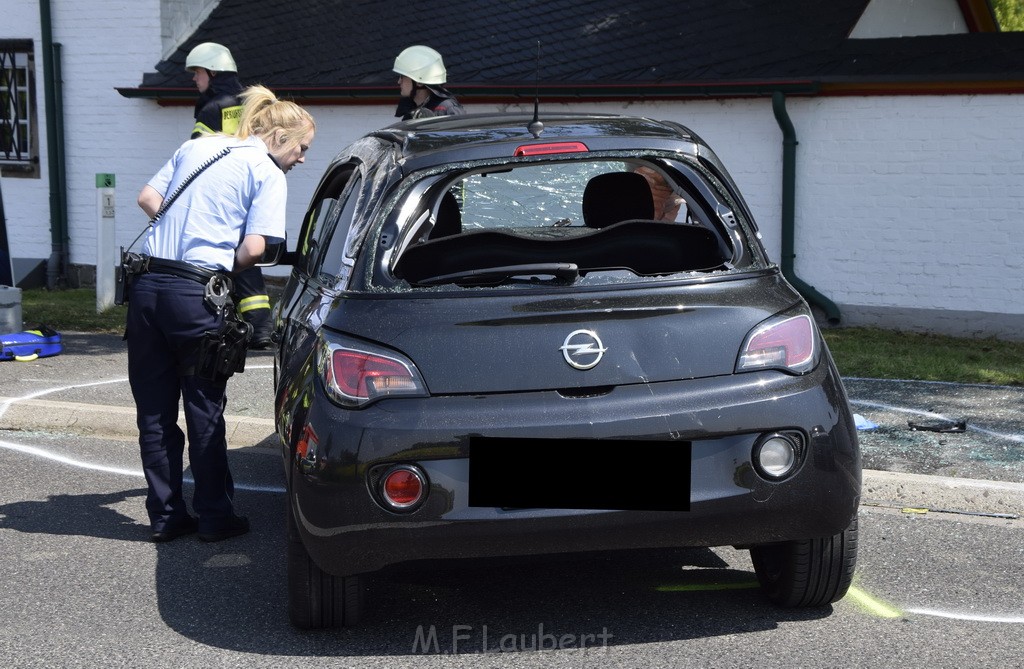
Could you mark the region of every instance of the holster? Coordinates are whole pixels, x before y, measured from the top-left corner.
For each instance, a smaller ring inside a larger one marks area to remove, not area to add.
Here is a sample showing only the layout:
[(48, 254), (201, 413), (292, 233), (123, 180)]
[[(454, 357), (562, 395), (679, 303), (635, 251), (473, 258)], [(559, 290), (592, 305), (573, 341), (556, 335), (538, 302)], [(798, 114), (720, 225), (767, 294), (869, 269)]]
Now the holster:
[(244, 372), (245, 362), (248, 343), (252, 333), (252, 326), (246, 322), (226, 317), (219, 329), (206, 331), (200, 342), (195, 374), (202, 378), (218, 382), (224, 382), (237, 372)]
[(120, 249), (120, 264), (115, 279), (115, 288), (114, 305), (123, 305), (128, 303), (131, 285), (136, 275), (144, 271), (146, 258), (140, 254), (126, 251), (122, 245)]

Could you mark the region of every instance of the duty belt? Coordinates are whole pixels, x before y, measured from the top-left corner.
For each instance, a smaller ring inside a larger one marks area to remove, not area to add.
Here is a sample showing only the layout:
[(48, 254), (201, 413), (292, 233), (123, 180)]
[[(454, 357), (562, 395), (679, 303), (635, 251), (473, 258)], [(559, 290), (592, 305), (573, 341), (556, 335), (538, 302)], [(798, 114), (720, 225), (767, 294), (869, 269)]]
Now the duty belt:
[(167, 274), (195, 281), (206, 285), (214, 277), (221, 273), (185, 262), (153, 257), (145, 257), (142, 273), (149, 272)]

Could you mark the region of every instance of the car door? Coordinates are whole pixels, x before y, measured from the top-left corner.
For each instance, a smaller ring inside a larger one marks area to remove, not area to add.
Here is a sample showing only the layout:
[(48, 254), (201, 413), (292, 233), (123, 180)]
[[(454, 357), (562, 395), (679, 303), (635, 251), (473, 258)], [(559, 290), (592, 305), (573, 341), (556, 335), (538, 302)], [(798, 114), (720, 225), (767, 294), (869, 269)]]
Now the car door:
[(358, 163), (346, 163), (338, 166), (323, 179), (307, 211), (294, 256), (293, 269), (282, 297), (279, 322), (280, 340), (276, 363), (277, 380), (286, 382), (298, 374), (297, 367), (307, 361), (315, 345), (316, 332), (341, 275), (351, 269), (351, 261), (344, 259), (345, 238), (352, 219), (362, 178)]

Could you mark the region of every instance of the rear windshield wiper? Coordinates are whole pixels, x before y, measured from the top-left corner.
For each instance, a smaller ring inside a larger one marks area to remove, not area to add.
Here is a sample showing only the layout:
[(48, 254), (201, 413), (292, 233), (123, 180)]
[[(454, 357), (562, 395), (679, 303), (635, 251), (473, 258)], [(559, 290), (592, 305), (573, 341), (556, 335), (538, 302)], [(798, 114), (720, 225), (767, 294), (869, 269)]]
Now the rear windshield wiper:
[(579, 276), (579, 267), (573, 263), (538, 263), (496, 267), (481, 268), (424, 278), (413, 283), (418, 286), (429, 286), (447, 284), (456, 284), (462, 286), (477, 286), (498, 285), (511, 281), (527, 283), (548, 283), (555, 282), (568, 285), (574, 282)]

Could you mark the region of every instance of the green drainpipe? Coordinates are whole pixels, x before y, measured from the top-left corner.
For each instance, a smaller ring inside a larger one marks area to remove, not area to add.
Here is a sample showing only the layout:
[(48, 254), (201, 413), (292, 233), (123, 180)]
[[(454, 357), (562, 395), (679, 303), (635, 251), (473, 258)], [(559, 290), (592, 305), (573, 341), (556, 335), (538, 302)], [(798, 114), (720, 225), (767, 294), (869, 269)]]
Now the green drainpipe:
[(42, 54), (44, 65), (44, 95), (46, 107), (46, 124), (48, 155), (51, 231), (51, 253), (47, 266), (47, 288), (54, 289), (66, 282), (69, 262), (69, 241), (66, 190), (66, 178), (64, 146), (62, 96), (60, 89), (61, 80), (60, 65), (60, 45), (55, 45), (52, 40), (52, 25), (50, 0), (40, 0)]
[(775, 91), (772, 96), (773, 110), (778, 124), (783, 134), (783, 178), (782, 209), (781, 268), (783, 275), (789, 282), (810, 303), (824, 309), (829, 325), (837, 325), (840, 321), (840, 312), (837, 306), (813, 287), (795, 275), (793, 267), (795, 254), (794, 234), (795, 224), (795, 161), (797, 140), (794, 127), (785, 109), (785, 95), (780, 91)]

